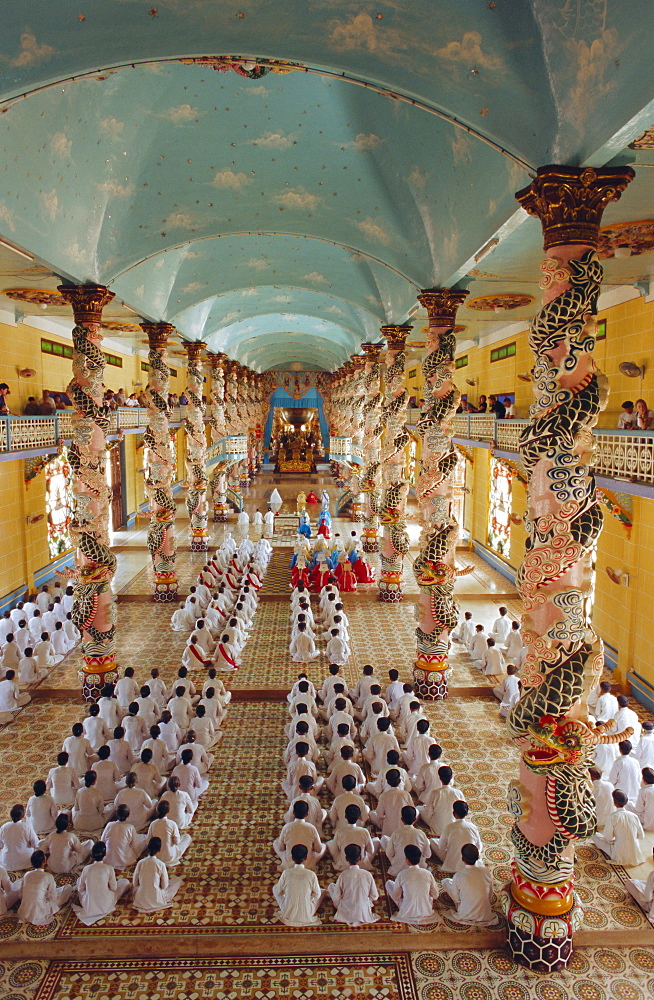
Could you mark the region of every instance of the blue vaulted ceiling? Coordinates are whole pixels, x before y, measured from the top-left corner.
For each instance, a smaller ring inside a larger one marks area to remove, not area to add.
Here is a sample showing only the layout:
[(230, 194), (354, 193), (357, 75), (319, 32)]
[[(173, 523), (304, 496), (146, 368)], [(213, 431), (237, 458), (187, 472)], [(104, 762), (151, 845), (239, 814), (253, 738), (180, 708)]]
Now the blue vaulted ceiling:
[[(650, 44), (654, 7), (634, 0), (551, 0), (438, 3), (410, 0), (367, 6), (330, 0), (245, 0), (239, 5), (203, 0), (162, 0), (155, 9), (137, 0), (93, 0), (83, 6), (38, 0), (30, 5), (4, 5), (0, 64), (0, 236), (30, 251), (54, 273), (70, 280), (106, 282), (128, 306), (145, 318), (173, 322), (186, 339), (198, 339), (259, 370), (290, 360), (334, 370), (367, 340), (379, 339), (379, 325), (404, 321), (419, 289), (474, 277), (473, 295), (533, 289), (538, 267), (538, 226), (515, 208), (514, 191), (529, 181), (529, 171), (546, 162), (607, 162), (654, 120)], [(475, 269), (474, 255), (497, 233), (503, 234), (490, 271)], [(620, 206), (640, 215), (651, 193), (648, 178)], [(228, 54), (241, 58), (235, 69), (224, 64)], [(462, 315), (471, 328), (481, 319)], [(252, 58), (265, 60), (253, 74)]]

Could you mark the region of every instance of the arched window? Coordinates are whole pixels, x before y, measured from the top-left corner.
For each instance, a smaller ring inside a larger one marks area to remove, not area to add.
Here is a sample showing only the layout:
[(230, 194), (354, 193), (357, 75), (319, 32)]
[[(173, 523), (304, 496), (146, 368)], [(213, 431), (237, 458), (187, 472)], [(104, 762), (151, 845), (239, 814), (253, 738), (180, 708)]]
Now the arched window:
[(50, 559), (55, 558), (71, 547), (71, 541), (69, 535), (69, 527), (72, 515), (72, 474), (65, 446), (54, 458), (45, 465), (46, 485), (46, 509), (48, 524), (48, 540)]

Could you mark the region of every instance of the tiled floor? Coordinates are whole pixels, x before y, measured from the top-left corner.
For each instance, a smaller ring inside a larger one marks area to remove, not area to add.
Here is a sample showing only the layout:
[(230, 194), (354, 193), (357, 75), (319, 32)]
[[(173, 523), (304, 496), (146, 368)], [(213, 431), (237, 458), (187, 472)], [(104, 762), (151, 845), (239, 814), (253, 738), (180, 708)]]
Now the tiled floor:
[[(578, 848), (578, 890), (585, 906), (586, 947), (576, 952), (572, 970), (546, 979), (519, 969), (503, 951), (478, 949), (475, 930), (463, 930), (449, 919), (446, 905), (439, 905), (434, 925), (412, 932), (389, 919), (393, 909), (384, 895), (382, 861), (376, 861), (380, 920), (365, 931), (362, 939), (385, 954), (348, 956), (337, 952), (349, 939), (349, 928), (334, 923), (331, 902), (322, 908), (322, 925), (309, 936), (322, 953), (321, 934), (329, 933), (332, 954), (313, 958), (293, 957), (293, 941), (304, 935), (277, 922), (270, 890), (279, 873), (270, 845), (281, 825), (285, 802), (279, 787), (285, 706), (280, 697), (298, 674), (288, 655), (288, 546), (278, 546), (240, 670), (231, 684), (236, 692), (207, 792), (191, 830), (194, 842), (178, 871), (186, 879), (173, 908), (151, 916), (138, 915), (126, 900), (111, 917), (87, 929), (67, 909), (47, 928), (21, 928), (12, 914), (0, 920), (0, 936), (17, 960), (0, 965), (0, 996), (8, 1000), (162, 997), (228, 1000), (365, 996), (377, 1000), (467, 1000), (576, 997), (580, 1000), (618, 1000), (654, 996), (654, 931), (623, 889), (624, 870), (610, 867), (591, 845)], [(450, 700), (429, 707), (433, 729), (467, 799), (483, 840), (486, 860), (498, 891), (510, 877), (509, 817), (506, 811), (506, 784), (517, 769), (517, 752), (508, 740), (487, 684), (466, 655), (456, 651)], [(0, 810), (28, 797), (33, 779), (45, 775), (73, 722), (83, 715), (77, 678), (78, 656), (74, 652), (35, 690), (33, 703), (0, 733)], [(143, 679), (155, 664), (168, 681), (178, 666), (185, 638), (167, 625), (171, 610), (148, 602), (150, 576), (141, 530), (120, 536), (119, 564), (128, 546), (133, 579), (120, 578), (120, 597), (141, 596), (137, 601), (118, 600), (121, 666), (132, 665)], [(345, 596), (354, 656), (343, 672), (352, 683), (365, 662), (373, 662), (382, 678), (393, 665), (409, 680), (415, 638), (414, 595), (395, 607), (377, 603), (373, 593)], [(460, 562), (473, 562), (474, 573), (458, 581), (462, 606), (486, 624), (493, 620), (496, 604), (487, 594), (508, 594), (508, 583), (477, 559), (460, 552)], [(278, 952), (274, 959), (193, 958), (195, 942), (210, 941), (217, 955), (238, 938), (258, 943), (258, 951)], [(41, 961), (45, 942), (93, 946), (93, 958)], [(183, 586), (190, 583), (203, 557), (180, 549), (186, 535), (180, 524), (178, 574)], [(146, 943), (159, 955), (176, 954), (167, 960), (117, 960), (129, 940)], [(617, 951), (603, 947), (607, 932), (624, 945), (638, 941), (639, 946)], [(330, 862), (322, 861), (317, 872), (322, 886), (335, 878)], [(250, 491), (248, 502), (253, 508), (270, 485), (264, 481)], [(285, 498), (293, 498), (301, 486), (283, 483), (278, 487)], [(317, 681), (327, 672), (325, 657), (310, 668)], [(212, 544), (218, 544), (225, 528), (212, 526)], [(502, 598), (514, 614), (518, 609), (515, 598)], [(428, 951), (415, 951), (423, 937)]]

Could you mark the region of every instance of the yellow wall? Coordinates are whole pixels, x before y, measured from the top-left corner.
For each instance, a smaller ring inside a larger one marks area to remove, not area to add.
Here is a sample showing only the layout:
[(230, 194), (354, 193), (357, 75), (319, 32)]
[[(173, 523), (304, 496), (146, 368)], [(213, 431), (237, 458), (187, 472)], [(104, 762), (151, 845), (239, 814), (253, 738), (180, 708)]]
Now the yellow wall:
[(0, 561), (0, 595), (6, 594), (32, 580), (33, 574), (49, 561), (47, 538), (47, 523), (45, 518), (37, 524), (27, 525), (27, 515), (43, 513), (45, 508), (45, 479), (42, 474), (33, 479), (27, 487), (24, 481), (24, 461), (0, 462), (0, 491), (3, 499), (0, 508), (0, 535), (2, 539), (3, 555)]

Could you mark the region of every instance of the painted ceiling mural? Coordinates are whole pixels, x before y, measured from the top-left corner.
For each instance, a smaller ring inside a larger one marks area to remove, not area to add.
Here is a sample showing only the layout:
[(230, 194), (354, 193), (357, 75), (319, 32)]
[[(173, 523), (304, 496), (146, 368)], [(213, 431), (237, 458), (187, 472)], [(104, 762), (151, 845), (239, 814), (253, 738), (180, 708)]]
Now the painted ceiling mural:
[[(259, 371), (292, 363), (332, 371), (359, 350), (361, 342), (379, 339), (379, 325), (406, 321), (420, 288), (465, 282), (472, 296), (537, 296), (540, 227), (515, 205), (514, 191), (525, 185), (536, 166), (549, 162), (654, 164), (653, 149), (627, 147), (654, 123), (654, 90), (650, 48), (654, 6), (635, 0), (460, 0), (456, 3), (398, 0), (371, 5), (335, 0), (243, 0), (239, 5), (205, 0), (163, 0), (154, 8), (139, 0), (93, 0), (84, 4), (36, 2), (4, 5), (0, 62), (0, 237), (34, 254), (40, 279), (107, 283), (132, 314), (173, 323), (185, 339), (200, 340)], [(654, 180), (645, 169), (604, 219), (615, 226), (650, 217)], [(636, 281), (649, 271), (646, 251), (640, 260), (610, 259), (607, 274), (612, 283)], [(474, 341), (502, 322), (463, 307), (459, 315)], [(510, 312), (512, 321), (528, 318), (529, 304)], [(492, 239), (498, 244), (481, 262), (481, 251)], [(0, 291), (18, 283), (5, 281), (0, 258)]]

